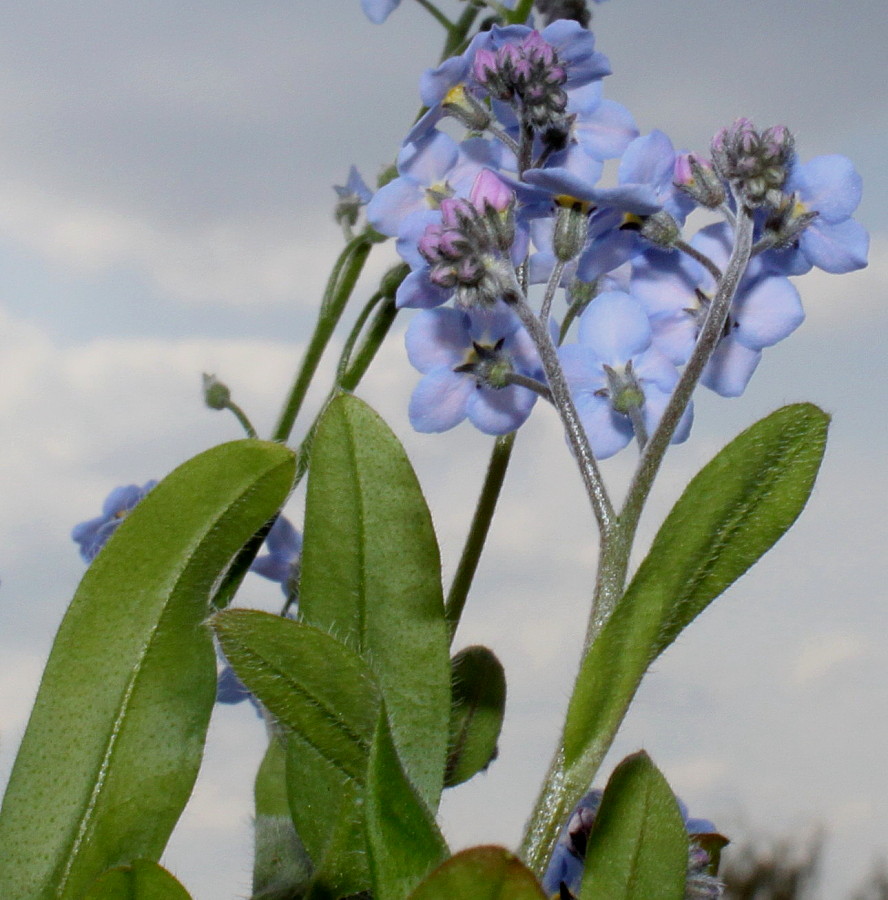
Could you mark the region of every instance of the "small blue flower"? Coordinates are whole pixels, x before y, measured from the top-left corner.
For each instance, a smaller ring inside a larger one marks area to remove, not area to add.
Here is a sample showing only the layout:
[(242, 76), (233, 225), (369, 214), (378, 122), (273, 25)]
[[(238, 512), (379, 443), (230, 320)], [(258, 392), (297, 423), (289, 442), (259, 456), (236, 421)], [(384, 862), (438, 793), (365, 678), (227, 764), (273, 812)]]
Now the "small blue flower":
[(141, 486), (131, 485), (117, 487), (104, 500), (101, 516), (79, 523), (72, 531), (72, 538), (79, 546), (79, 552), (85, 562), (90, 563), (126, 516), (157, 483), (154, 479)]
[(295, 598), (297, 592), (302, 550), (302, 535), (285, 516), (279, 515), (266, 538), (265, 547), (268, 552), (256, 558), (252, 564), (250, 570), (268, 579), (279, 583), (285, 596)]
[[(579, 319), (578, 343), (564, 346), (559, 351), (564, 373), (593, 451), (598, 458), (605, 459), (617, 453), (627, 445), (635, 434), (634, 416), (650, 435), (657, 426), (679, 377), (677, 369), (663, 353), (654, 346), (651, 325), (639, 300), (623, 291), (606, 291), (596, 296)], [(672, 439), (675, 444), (686, 439), (692, 423), (692, 409), (689, 405)]]
[(538, 357), (531, 340), (514, 314), (500, 300), (493, 308), (467, 310), (440, 308), (420, 311), (409, 324), (405, 341), (410, 363), (424, 375), (414, 391), (409, 406), (409, 418), (415, 430), (427, 433), (444, 432), (467, 418), (482, 432), (493, 435), (505, 434), (516, 429), (528, 418), (537, 397), (534, 391), (503, 381), (511, 371), (540, 381), (543, 377)]
[(802, 164), (794, 159), (783, 191), (793, 198), (792, 214), (796, 216), (814, 213), (815, 217), (799, 235), (795, 248), (774, 251), (769, 256), (785, 274), (800, 274), (815, 266), (829, 273), (844, 274), (867, 266), (869, 234), (852, 216), (860, 201), (862, 192), (862, 180), (850, 160), (840, 155), (823, 155)]
[[(758, 256), (752, 260), (740, 283), (730, 311), (726, 329), (701, 377), (701, 384), (725, 397), (739, 396), (743, 393), (765, 349), (788, 337), (804, 320), (804, 312), (798, 292), (787, 278), (776, 274)], [(654, 342), (677, 366), (686, 363), (691, 354), (716, 286), (712, 275), (698, 263), (680, 254), (651, 250), (634, 260), (631, 292), (641, 300), (649, 316), (654, 332)], [(723, 270), (730, 255), (732, 237), (727, 224), (718, 223), (702, 229), (690, 242)]]
[(258, 716), (262, 717), (262, 709), (261, 705), (252, 693), (243, 684), (229, 664), (225, 662), (217, 677), (217, 683), (216, 702), (225, 705), (236, 705), (248, 699), (253, 706)]

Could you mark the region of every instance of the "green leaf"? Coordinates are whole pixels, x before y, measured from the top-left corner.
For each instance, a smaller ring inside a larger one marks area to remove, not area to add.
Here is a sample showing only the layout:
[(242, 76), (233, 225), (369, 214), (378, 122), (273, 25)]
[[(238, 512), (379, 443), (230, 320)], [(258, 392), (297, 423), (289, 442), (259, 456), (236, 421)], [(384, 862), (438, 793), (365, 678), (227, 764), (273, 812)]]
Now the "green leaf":
[(810, 403), (784, 407), (744, 431), (695, 476), (665, 521), (629, 587), (583, 661), (565, 725), (564, 750), (566, 768), (577, 768), (576, 783), (588, 784), (603, 757), (648, 666), (702, 610), (768, 550), (798, 517), (810, 494), (824, 450), (828, 417)]
[(680, 809), (668, 784), (643, 750), (626, 758), (615, 770), (606, 787), (588, 840), (580, 900), (684, 900), (688, 860), (688, 839)]
[(431, 812), (408, 780), (398, 756), (383, 708), (380, 713), (376, 735), (371, 753), (366, 794), (366, 831), (375, 900), (402, 900), (425, 876), (428, 872), (448, 856), (448, 849)]
[(305, 537), (300, 584), (300, 611), (305, 621), (341, 638), (365, 657), (374, 670), (388, 709), (395, 744), (412, 781), (431, 808), (436, 808), (443, 783), (450, 710), (449, 645), (440, 579), (440, 558), (431, 518), (414, 473), (401, 445), (379, 416), (357, 398), (344, 394), (331, 401), (320, 420), (313, 446), (306, 505)]
[(190, 896), (181, 883), (167, 871), (156, 863), (149, 860), (136, 860), (129, 865), (108, 870), (91, 886), (80, 900), (191, 900)]
[(378, 691), (368, 667), (356, 653), (330, 635), (304, 623), (253, 610), (235, 609), (214, 616), (213, 625), (226, 657), (245, 686), (259, 698), (279, 723), (298, 735), (347, 778), (363, 782), (379, 706)]
[(444, 785), (451, 787), (466, 781), (487, 767), (495, 757), (505, 709), (506, 695), (505, 675), (501, 664), (491, 650), (481, 646), (471, 646), (457, 653), (452, 661), (452, 699), (447, 766)]
[(287, 797), (296, 830), (316, 869), (314, 880), (330, 891), (346, 893), (362, 890), (370, 881), (365, 853), (361, 806), (368, 762), (381, 700), (371, 672), (359, 655), (332, 636), (310, 625), (251, 610), (229, 610), (214, 617), (213, 624), (227, 658), (246, 686), (264, 703), (285, 731)]
[(825, 451), (829, 416), (812, 404), (801, 403), (783, 407), (744, 431), (694, 477), (666, 519), (629, 589), (644, 596), (649, 604), (661, 604), (666, 612), (652, 656), (659, 655), (698, 614), (768, 551), (798, 518), (810, 495)]
[(311, 879), (312, 867), (309, 857), (297, 833), (291, 817), (287, 796), (286, 773), (286, 759), (283, 741), (276, 726), (272, 730), (267, 750), (256, 776), (254, 788), (255, 806), (253, 883), (252, 900), (286, 900), (294, 896), (301, 896)]
[(536, 878), (513, 853), (501, 847), (481, 846), (464, 850), (446, 861), (429, 875), (410, 896), (408, 900), (453, 900), (460, 897), (469, 900), (545, 900), (545, 894)]
[(188, 797), (199, 768), (206, 731), (215, 696), (215, 655), (209, 630), (204, 625), (213, 591), (237, 551), (281, 506), (290, 490), (294, 468), (293, 455), (283, 446), (256, 441), (239, 441), (211, 449), (182, 465), (149, 493), (124, 521), (87, 570), (56, 637), (0, 813), (0, 895), (6, 900), (77, 899), (106, 868), (136, 858), (158, 859)]

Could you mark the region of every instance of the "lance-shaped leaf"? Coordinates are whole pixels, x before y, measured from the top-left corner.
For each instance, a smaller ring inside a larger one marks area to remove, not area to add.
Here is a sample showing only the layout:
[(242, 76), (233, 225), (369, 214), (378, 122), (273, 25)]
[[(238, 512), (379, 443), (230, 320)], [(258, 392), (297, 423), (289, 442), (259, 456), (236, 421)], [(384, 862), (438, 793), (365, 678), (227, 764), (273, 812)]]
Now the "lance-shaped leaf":
[(828, 416), (811, 404), (795, 404), (776, 411), (739, 435), (695, 476), (663, 524), (649, 552), (612, 615), (584, 659), (565, 725), (564, 752), (567, 769), (576, 766), (576, 781), (579, 790), (591, 780), (648, 666), (702, 610), (765, 553), (794, 522), (810, 495), (824, 451)]
[(77, 899), (105, 869), (135, 858), (158, 859), (188, 797), (199, 768), (206, 731), (215, 696), (215, 655), (205, 622), (212, 593), (239, 548), (280, 508), (290, 490), (294, 469), (293, 455), (283, 446), (257, 441), (240, 441), (213, 448), (179, 467), (145, 497), (123, 522), (87, 570), (56, 637), (0, 813), (0, 895), (6, 900)]
[(688, 838), (679, 806), (668, 784), (643, 751), (626, 758), (615, 770), (606, 787), (588, 840), (580, 900), (684, 900), (688, 860)]
[(137, 860), (129, 865), (108, 870), (88, 890), (81, 900), (191, 900), (190, 896), (180, 882), (166, 870), (153, 861), (147, 860)]
[(304, 623), (253, 610), (238, 609), (224, 612), (214, 617), (213, 625), (227, 659), (247, 688), (258, 697), (280, 724), (301, 737), (345, 777), (363, 782), (379, 706), (378, 691), (368, 667), (356, 653), (330, 635)]
[(388, 709), (394, 741), (409, 777), (431, 808), (436, 808), (443, 783), (450, 709), (449, 645), (440, 578), (440, 558), (430, 515), (414, 473), (399, 441), (376, 413), (352, 395), (340, 395), (330, 403), (321, 418), (314, 438), (306, 504), (305, 535), (300, 586), (300, 611), (305, 621), (340, 637), (364, 656), (374, 671)]
[(449, 743), (445, 785), (451, 787), (466, 781), (488, 766), (495, 757), (505, 709), (506, 695), (505, 675), (499, 660), (487, 647), (471, 646), (457, 653), (452, 660), (452, 699)]
[(512, 852), (498, 846), (480, 846), (467, 849), (451, 857), (429, 875), (410, 896), (408, 900), (452, 900), (456, 898), (470, 898), (474, 900), (546, 900), (542, 887), (532, 873)]
[(408, 780), (398, 756), (383, 708), (380, 714), (368, 770), (365, 822), (373, 886), (373, 897), (377, 900), (402, 900), (437, 865), (448, 856), (448, 848), (428, 807)]
[(354, 892), (365, 888), (370, 877), (365, 856), (361, 803), (369, 755), (380, 704), (379, 692), (367, 664), (351, 648), (312, 626), (257, 611), (230, 610), (214, 617), (213, 624), (225, 655), (243, 682), (265, 705), (285, 731), (287, 795), (296, 830), (316, 869), (314, 879), (331, 891)]

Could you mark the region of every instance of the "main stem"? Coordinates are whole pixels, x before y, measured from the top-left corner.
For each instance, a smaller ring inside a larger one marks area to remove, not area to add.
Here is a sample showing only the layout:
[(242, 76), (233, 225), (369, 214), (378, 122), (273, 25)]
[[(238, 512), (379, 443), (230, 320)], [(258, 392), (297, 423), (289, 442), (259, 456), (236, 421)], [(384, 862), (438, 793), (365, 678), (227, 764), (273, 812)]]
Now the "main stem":
[[(620, 514), (602, 534), (595, 594), (584, 646), (583, 661), (623, 593), (628, 569), (629, 557), (641, 512), (667, 448), (702, 373), (722, 335), (732, 302), (751, 255), (753, 228), (752, 212), (739, 201), (733, 249), (724, 274), (718, 285), (693, 353), (676, 387), (658, 426), (646, 445)], [(520, 853), (527, 864), (538, 876), (542, 876), (561, 828), (577, 801), (588, 788), (610, 745), (608, 740), (599, 741), (596, 751), (587, 753), (568, 768), (563, 764), (563, 735), (561, 743), (553, 758), (536, 804), (527, 825)]]

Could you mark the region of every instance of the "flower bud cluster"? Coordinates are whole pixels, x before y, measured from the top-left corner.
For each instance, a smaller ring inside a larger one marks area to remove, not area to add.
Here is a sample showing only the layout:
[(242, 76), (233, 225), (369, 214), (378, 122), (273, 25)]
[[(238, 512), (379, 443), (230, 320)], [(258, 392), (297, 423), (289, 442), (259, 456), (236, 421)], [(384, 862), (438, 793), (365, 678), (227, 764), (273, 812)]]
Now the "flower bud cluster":
[(782, 188), (787, 178), (794, 153), (794, 138), (785, 126), (780, 125), (758, 132), (748, 118), (737, 119), (730, 127), (720, 130), (713, 139), (711, 149), (714, 166), (723, 178), (735, 186), (745, 203), (751, 207), (768, 206), (775, 208), (781, 204), (783, 197)]
[(559, 62), (555, 48), (541, 37), (540, 32), (533, 31), (518, 43), (507, 43), (495, 50), (481, 47), (475, 55), (472, 71), (475, 80), (486, 89), (493, 98), (505, 102), (521, 102), (522, 118), (526, 124), (538, 129), (544, 129), (560, 122), (567, 106), (567, 95), (563, 88), (567, 80), (567, 72)]
[(457, 304), (467, 308), (492, 306), (514, 283), (513, 267), (506, 260), (514, 239), (515, 229), (512, 211), (512, 196), (491, 172), (479, 174), (473, 187), (472, 199), (448, 198), (440, 202), (441, 222), (427, 225), (417, 244), (418, 250), (429, 266), (428, 278), (432, 285), (445, 290), (454, 290)]
[[(511, 309), (530, 283), (547, 285), (539, 317), (558, 335), (556, 289), (564, 287), (577, 332), (558, 350), (558, 360), (593, 453), (603, 459), (656, 430), (682, 372), (693, 354), (733, 247), (735, 205), (742, 204), (754, 217), (755, 254), (739, 284), (721, 337), (703, 370), (700, 383), (726, 397), (742, 394), (765, 350), (790, 335), (804, 318), (799, 295), (789, 278), (816, 266), (831, 272), (849, 272), (866, 264), (867, 235), (852, 217), (860, 199), (860, 178), (845, 157), (828, 156), (801, 163), (788, 130), (780, 125), (760, 132), (745, 118), (720, 131), (711, 142), (712, 160), (678, 150), (661, 130), (640, 136), (630, 111), (602, 96), (601, 82), (611, 69), (607, 58), (595, 50), (594, 36), (576, 21), (556, 20), (539, 31), (523, 26), (495, 27), (474, 37), (464, 52), (423, 75), (420, 92), (428, 111), (409, 132), (398, 158), (396, 177), (381, 187), (367, 205), (367, 220), (379, 232), (397, 238), (398, 251), (411, 270), (397, 290), (396, 305), (423, 310), (407, 337), (408, 355), (423, 377), (411, 400), (410, 419), (419, 430), (441, 431), (467, 418), (481, 430), (498, 435), (523, 423), (539, 395), (551, 396), (535, 346)], [(687, 217), (698, 207), (724, 211), (725, 220), (684, 238)], [(447, 115), (469, 126), (471, 134), (459, 142), (436, 126)], [(693, 410), (689, 403), (671, 438), (682, 441), (689, 432)], [(604, 179), (607, 160), (617, 160), (615, 183)]]

